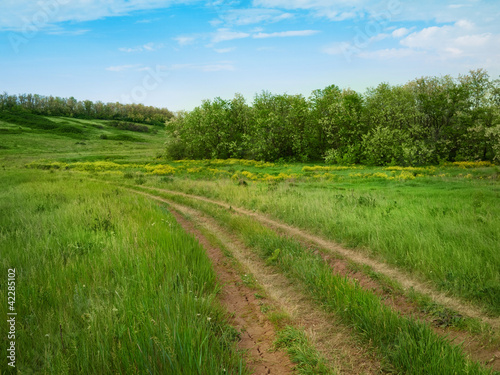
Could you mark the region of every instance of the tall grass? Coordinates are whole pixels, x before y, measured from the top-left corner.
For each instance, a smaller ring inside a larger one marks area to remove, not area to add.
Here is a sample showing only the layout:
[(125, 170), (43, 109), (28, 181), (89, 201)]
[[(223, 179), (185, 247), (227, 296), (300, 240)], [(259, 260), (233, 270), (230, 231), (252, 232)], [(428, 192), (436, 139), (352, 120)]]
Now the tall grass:
[[(145, 374), (200, 374), (247, 374), (241, 355), (235, 350), (236, 331), (226, 323), (225, 313), (216, 300), (218, 288), (211, 264), (202, 247), (178, 225), (170, 214), (150, 201), (111, 187), (37, 171), (18, 171), (14, 173), (4, 172), (0, 181), (0, 225), (1, 271), (6, 281), (8, 268), (16, 268), (17, 368), (20, 373), (68, 374), (72, 373), (99, 374), (110, 373)], [(2, 280), (1, 301), (7, 301), (5, 284)], [(0, 304), (0, 315), (6, 317), (7, 302)], [(0, 340), (1, 351), (6, 352), (6, 340)], [(7, 368), (5, 357), (0, 360), (2, 370)]]

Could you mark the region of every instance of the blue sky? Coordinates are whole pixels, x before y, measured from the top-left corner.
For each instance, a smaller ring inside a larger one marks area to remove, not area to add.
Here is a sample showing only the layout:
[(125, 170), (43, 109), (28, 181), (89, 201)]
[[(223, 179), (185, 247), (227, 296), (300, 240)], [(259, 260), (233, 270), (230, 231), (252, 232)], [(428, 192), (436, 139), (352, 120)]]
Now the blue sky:
[(500, 2), (496, 0), (413, 1), (394, 0), (378, 1), (356, 0), (215, 0), (209, 1), (175, 0), (2, 0), (0, 6), (0, 90), (11, 94), (30, 93), (125, 103), (137, 102), (177, 110), (189, 110), (200, 104), (203, 99), (232, 98), (236, 92), (243, 94), (250, 103), (255, 94), (264, 90), (281, 93), (310, 95), (311, 91), (333, 84), (361, 92), (382, 82), (400, 84), (421, 76), (449, 74), (453, 76), (467, 73), (470, 69), (485, 68), (495, 79), (500, 73)]

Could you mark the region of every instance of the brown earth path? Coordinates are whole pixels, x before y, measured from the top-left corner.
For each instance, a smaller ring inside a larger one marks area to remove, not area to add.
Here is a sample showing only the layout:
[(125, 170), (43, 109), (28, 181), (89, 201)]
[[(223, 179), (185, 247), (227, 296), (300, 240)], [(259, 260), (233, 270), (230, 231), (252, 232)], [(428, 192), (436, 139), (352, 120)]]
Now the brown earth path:
[(375, 272), (379, 273), (400, 284), (404, 290), (413, 290), (417, 292), (431, 297), (433, 301), (441, 305), (449, 308), (464, 316), (477, 319), (490, 325), (496, 332), (500, 331), (500, 318), (494, 318), (487, 316), (477, 307), (468, 302), (455, 297), (448, 296), (432, 287), (429, 282), (423, 282), (412, 278), (407, 274), (386, 264), (368, 257), (361, 253), (345, 248), (334, 242), (315, 235), (311, 234), (304, 230), (285, 224), (261, 214), (240, 207), (236, 207), (224, 202), (200, 196), (169, 190), (151, 187), (141, 186), (146, 189), (189, 198), (214, 204), (227, 209), (230, 209), (240, 214), (252, 217), (261, 223), (269, 227), (279, 230), (296, 238), (304, 240), (321, 248), (342, 256), (351, 261), (360, 265), (365, 265), (371, 267)]
[(240, 333), (239, 348), (247, 352), (247, 366), (255, 374), (264, 374), (279, 375), (292, 374), (293, 365), (287, 355), (280, 351), (272, 351), (275, 338), (274, 327), (264, 316), (252, 289), (241, 283), (241, 279), (237, 273), (228, 263), (227, 259), (220, 249), (212, 245), (204, 235), (196, 228), (192, 222), (186, 219), (179, 213), (180, 209), (176, 207), (177, 211), (170, 211), (185, 231), (195, 236), (201, 245), (205, 248), (213, 266), (222, 289), (219, 298), (220, 302), (231, 315), (231, 323)]
[[(380, 363), (372, 352), (358, 342), (348, 328), (339, 323), (332, 314), (327, 314), (312, 302), (301, 290), (282, 275), (276, 272), (262, 261), (235, 236), (222, 229), (214, 220), (193, 209), (150, 194), (134, 191), (150, 198), (167, 204), (177, 220), (186, 231), (194, 235), (207, 251), (222, 286), (221, 302), (229, 312), (233, 314), (232, 324), (242, 333), (241, 337), (240, 348), (249, 350), (249, 367), (257, 374), (287, 374), (293, 366), (287, 356), (282, 353), (270, 351), (274, 338), (274, 328), (262, 312), (260, 306), (269, 305), (287, 314), (295, 324), (303, 328), (311, 342), (328, 361), (337, 374), (349, 375), (378, 374), (383, 373)], [(264, 290), (265, 298), (256, 298), (256, 290), (243, 285), (241, 277), (220, 249), (212, 245), (196, 226), (201, 226), (218, 239), (244, 269), (256, 279), (259, 286)], [(183, 216), (188, 216), (189, 220)]]

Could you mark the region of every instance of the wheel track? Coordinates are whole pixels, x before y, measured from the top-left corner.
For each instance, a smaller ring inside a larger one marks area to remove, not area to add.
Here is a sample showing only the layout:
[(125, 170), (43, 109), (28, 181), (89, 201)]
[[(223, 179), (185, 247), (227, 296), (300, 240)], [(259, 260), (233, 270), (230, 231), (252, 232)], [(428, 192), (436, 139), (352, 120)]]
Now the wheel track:
[[(363, 257), (347, 257), (352, 251), (341, 247), (335, 243), (310, 234), (304, 231), (276, 221), (265, 216), (242, 208), (234, 207), (226, 203), (199, 196), (157, 188), (141, 187), (153, 191), (162, 192), (176, 196), (181, 196), (214, 204), (242, 215), (251, 217), (273, 229), (303, 240), (307, 243), (312, 243), (330, 251), (333, 255), (321, 254), (324, 260), (331, 265), (333, 270), (337, 271), (332, 261), (335, 254), (339, 254), (359, 264), (376, 265), (381, 263), (368, 258), (368, 262), (359, 262), (354, 259), (367, 259)], [(500, 350), (484, 343), (481, 338), (466, 333), (439, 329), (435, 328), (436, 333), (446, 337), (458, 344), (464, 343), (464, 350), (474, 359), (496, 371), (500, 371)], [(455, 305), (459, 313), (477, 318), (487, 323), (492, 322), (491, 326), (495, 329), (498, 323), (498, 319), (488, 318), (473, 306), (462, 306), (459, 300), (444, 296), (445, 298), (439, 299), (440, 292), (436, 292), (423, 283), (411, 279), (409, 286), (422, 293), (429, 289), (434, 301), (453, 309)], [(129, 190), (163, 202), (180, 209), (197, 211), (164, 198), (135, 189), (127, 189)], [(386, 267), (400, 277), (405, 277), (401, 272), (382, 264), (381, 268), (371, 267), (390, 278), (392, 273), (381, 272)], [(209, 223), (205, 224), (210, 232), (220, 232), (220, 228)], [(316, 346), (320, 345), (323, 338), (314, 340)], [(414, 315), (414, 311), (400, 311), (404, 314)], [(328, 358), (328, 350), (319, 350)], [(296, 307), (288, 307), (288, 311), (295, 311)], [(309, 337), (314, 337), (315, 333), (312, 329)], [(258, 270), (251, 270), (253, 274), (258, 274)], [(286, 301), (281, 299), (280, 303), (286, 305)], [(470, 308), (475, 314), (468, 314)], [(414, 284), (422, 287), (419, 289), (415, 288)], [(350, 336), (344, 335), (343, 341)], [(344, 250), (346, 252), (336, 251), (338, 249)], [(332, 315), (328, 319), (336, 319)], [(339, 355), (343, 356), (341, 348)], [(451, 300), (452, 304), (445, 304)], [(355, 375), (360, 372), (351, 372)], [(271, 289), (269, 294), (274, 294)], [(234, 245), (231, 251), (234, 252)], [(244, 246), (240, 242), (239, 246)], [(352, 278), (352, 274), (347, 276)], [(438, 298), (434, 298), (437, 293)], [(342, 371), (341, 373), (350, 373)]]
[(383, 275), (399, 283), (405, 291), (413, 290), (417, 292), (431, 297), (433, 301), (441, 305), (449, 308), (465, 316), (477, 319), (491, 326), (496, 333), (500, 328), (500, 318), (494, 318), (486, 316), (480, 309), (469, 302), (455, 297), (451, 297), (440, 291), (432, 287), (430, 282), (423, 282), (415, 279), (397, 269), (386, 264), (370, 258), (358, 252), (345, 248), (335, 242), (312, 234), (302, 229), (297, 228), (270, 218), (262, 214), (239, 207), (236, 207), (224, 202), (200, 196), (164, 189), (143, 186), (144, 189), (180, 196), (213, 204), (231, 210), (242, 215), (251, 217), (271, 228), (279, 230), (293, 237), (304, 240), (330, 252), (338, 254), (355, 263), (371, 267), (374, 271)]
[[(288, 314), (299, 325), (303, 328), (313, 344), (339, 373), (345, 375), (370, 375), (382, 373), (380, 362), (376, 359), (372, 351), (366, 349), (355, 339), (353, 333), (336, 320), (332, 314), (327, 314), (318, 307), (284, 276), (276, 273), (268, 267), (249, 249), (233, 235), (229, 234), (211, 219), (194, 209), (157, 196), (133, 190), (136, 192), (168, 205), (179, 223), (189, 232), (196, 236), (202, 245), (207, 249), (210, 257), (214, 261), (214, 248), (202, 234), (193, 226), (192, 221), (208, 230), (218, 238), (244, 268), (258, 280), (259, 284), (269, 297), (269, 302)], [(260, 310), (256, 311), (254, 306), (248, 307), (256, 302), (255, 291), (250, 292), (239, 284), (238, 289), (246, 291), (241, 294), (248, 309), (247, 313), (258, 317), (259, 324), (263, 324), (264, 328), (260, 330), (253, 327), (253, 335), (247, 327), (253, 323), (245, 319), (240, 310), (235, 319), (236, 326), (244, 329), (241, 348), (248, 349), (252, 359), (250, 363), (256, 374), (280, 374), (282, 370), (274, 361), (270, 362), (268, 356), (269, 346), (265, 337), (274, 329), (268, 327), (267, 319)], [(214, 262), (217, 274), (224, 275), (235, 270), (222, 269), (218, 266), (220, 260)], [(234, 311), (234, 303), (230, 304), (224, 303), (225, 290), (223, 294), (223, 302), (229, 311)], [(186, 220), (180, 213), (189, 215), (190, 221)], [(224, 287), (234, 287), (225, 282)], [(227, 281), (226, 276), (222, 277)]]

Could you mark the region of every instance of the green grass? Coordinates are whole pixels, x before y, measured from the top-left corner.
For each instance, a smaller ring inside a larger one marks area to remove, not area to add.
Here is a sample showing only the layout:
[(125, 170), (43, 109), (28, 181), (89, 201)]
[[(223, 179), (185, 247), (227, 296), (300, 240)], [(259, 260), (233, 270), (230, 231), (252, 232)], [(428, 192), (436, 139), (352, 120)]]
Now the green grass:
[(319, 255), (315, 255), (297, 241), (289, 238), (280, 236), (251, 219), (232, 214), (228, 211), (208, 203), (195, 201), (191, 199), (162, 192), (160, 195), (181, 203), (200, 209), (215, 218), (232, 232), (239, 234), (248, 246), (254, 249), (261, 257), (294, 282), (300, 284), (306, 292), (328, 311), (335, 313), (366, 342), (374, 346), (379, 354), (385, 361), (387, 368), (397, 373), (414, 374), (488, 374), (492, 372), (467, 359), (460, 348), (434, 333), (431, 327), (410, 317), (402, 316), (383, 304), (377, 296), (365, 290), (357, 283), (335, 274)]
[[(279, 166), (275, 164), (233, 160), (214, 160), (210, 161), (180, 161), (167, 164), (135, 166), (123, 171), (125, 177), (135, 176), (135, 183), (157, 186), (218, 199), (234, 205), (260, 211), (280, 220), (336, 241), (400, 268), (423, 280), (431, 281), (436, 288), (473, 302), (495, 316), (500, 316), (500, 258), (498, 254), (500, 239), (500, 189), (498, 167), (472, 163), (420, 168), (370, 168), (361, 166), (347, 167), (324, 166), (314, 167), (300, 164)], [(50, 161), (31, 164), (38, 168), (52, 168)], [(79, 169), (80, 164), (69, 164), (64, 168)]]
[(328, 366), (326, 361), (311, 344), (303, 331), (292, 326), (286, 326), (283, 330), (279, 331), (275, 343), (275, 347), (281, 349), (285, 349), (290, 356), (292, 361), (297, 364), (295, 368), (298, 374), (305, 375), (333, 375), (336, 373)]
[[(149, 131), (137, 133), (115, 127), (113, 121), (97, 120), (89, 120), (59, 117), (46, 117), (29, 114), (4, 112), (0, 111), (0, 166), (20, 168), (25, 164), (40, 159), (48, 159), (52, 161), (69, 162), (106, 160), (130, 162), (151, 162), (162, 155), (165, 141), (165, 131), (159, 127), (147, 127)], [(143, 129), (146, 125), (136, 124), (137, 128)], [(131, 123), (127, 123), (129, 128), (134, 128)]]
[[(177, 225), (170, 214), (148, 200), (108, 185), (88, 180), (89, 176), (117, 183), (155, 186), (210, 197), (263, 213), (331, 239), (407, 271), (438, 288), (482, 306), (494, 316), (500, 316), (500, 203), (499, 167), (483, 164), (467, 163), (418, 168), (375, 168), (363, 166), (344, 167), (306, 164), (278, 164), (236, 160), (181, 161), (158, 164), (164, 149), (164, 130), (154, 127), (139, 133), (133, 125), (114, 126), (107, 121), (46, 117), (2, 112), (0, 116), (0, 240), (2, 270), (17, 268), (17, 334), (19, 370), (24, 373), (178, 373), (182, 371), (197, 373), (245, 373), (242, 357), (234, 350), (235, 330), (228, 326), (216, 298), (215, 276), (203, 249)], [(249, 246), (253, 246), (262, 259), (300, 285), (325, 308), (336, 313), (365, 340), (376, 346), (390, 368), (397, 372), (414, 374), (489, 373), (466, 359), (459, 348), (433, 334), (429, 326), (398, 315), (382, 305), (377, 297), (350, 281), (333, 275), (324, 263), (293, 240), (280, 237), (248, 219), (238, 218), (220, 209), (174, 196), (169, 198), (200, 207), (241, 235)], [(7, 305), (2, 304), (0, 314), (5, 317)], [(283, 339), (291, 338), (300, 341), (298, 336), (292, 333)], [(0, 341), (2, 351), (6, 351), (5, 341)], [(243, 280), (253, 285), (255, 280)]]
[[(304, 176), (295, 181), (272, 182), (248, 181), (246, 185), (241, 185), (229, 178), (209, 179), (173, 174), (167, 179), (150, 178), (148, 184), (222, 200), (230, 204), (260, 211), (285, 222), (324, 236), (405, 270), (418, 277), (432, 282), (436, 288), (473, 302), (482, 307), (495, 316), (500, 316), (500, 259), (498, 255), (500, 239), (500, 185), (497, 179), (497, 167), (479, 168), (473, 170), (444, 165), (437, 174), (447, 174), (449, 177), (427, 176), (402, 181), (373, 178), (343, 177), (342, 182), (337, 179), (323, 180)], [(349, 170), (338, 173), (350, 174)], [(469, 174), (477, 177), (462, 177)]]
[[(226, 323), (226, 314), (217, 301), (218, 288), (211, 264), (204, 250), (194, 238), (185, 233), (168, 211), (146, 199), (111, 186), (47, 172), (27, 171), (2, 172), (0, 182), (0, 235), (2, 286), (7, 278), (7, 269), (16, 268), (16, 326), (17, 370), (22, 373), (62, 374), (83, 373), (171, 374), (188, 373), (206, 374), (247, 373), (242, 357), (235, 349), (236, 331)], [(0, 315), (6, 317), (7, 303), (1, 303)], [(6, 288), (1, 287), (1, 300), (7, 301)], [(1, 352), (6, 352), (6, 339), (0, 341)], [(7, 370), (5, 355), (0, 362), (2, 370)]]

